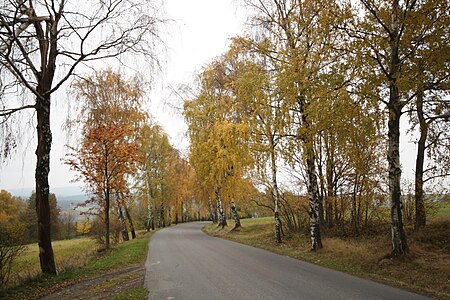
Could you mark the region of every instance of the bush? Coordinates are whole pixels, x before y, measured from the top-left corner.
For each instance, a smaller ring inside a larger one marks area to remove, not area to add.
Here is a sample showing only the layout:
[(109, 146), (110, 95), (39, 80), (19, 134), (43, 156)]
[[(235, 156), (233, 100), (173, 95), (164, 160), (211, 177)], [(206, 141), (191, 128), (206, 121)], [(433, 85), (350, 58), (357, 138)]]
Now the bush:
[(11, 270), (14, 260), (25, 250), (25, 246), (23, 245), (24, 237), (26, 232), (26, 228), (23, 224), (13, 223), (0, 223), (0, 287), (6, 287), (11, 275)]

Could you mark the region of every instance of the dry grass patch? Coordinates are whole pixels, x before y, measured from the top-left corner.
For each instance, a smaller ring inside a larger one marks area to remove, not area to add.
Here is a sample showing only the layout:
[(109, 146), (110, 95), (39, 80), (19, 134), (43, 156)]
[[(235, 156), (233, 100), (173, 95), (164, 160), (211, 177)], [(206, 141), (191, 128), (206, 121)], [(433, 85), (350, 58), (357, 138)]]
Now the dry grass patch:
[[(95, 252), (97, 246), (94, 240), (87, 237), (68, 240), (61, 240), (52, 242), (58, 273), (62, 273), (68, 270), (79, 267), (84, 266), (90, 258), (92, 258)], [(41, 274), (38, 245), (35, 243), (26, 246), (26, 250), (15, 260), (12, 269), (12, 273), (13, 275), (10, 282), (10, 285), (15, 285), (23, 281), (29, 280), (38, 276)]]

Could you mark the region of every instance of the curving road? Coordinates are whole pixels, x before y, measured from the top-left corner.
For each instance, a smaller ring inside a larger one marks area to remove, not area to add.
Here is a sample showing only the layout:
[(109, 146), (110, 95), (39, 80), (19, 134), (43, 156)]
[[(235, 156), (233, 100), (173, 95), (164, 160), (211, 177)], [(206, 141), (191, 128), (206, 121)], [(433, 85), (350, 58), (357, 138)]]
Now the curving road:
[(149, 291), (149, 299), (201, 299), (206, 300), (215, 299), (348, 299), (430, 299), (423, 296), (342, 273), (259, 249), (206, 235), (200, 229), (207, 223), (188, 223), (157, 231), (151, 239), (148, 258), (146, 264), (145, 286)]

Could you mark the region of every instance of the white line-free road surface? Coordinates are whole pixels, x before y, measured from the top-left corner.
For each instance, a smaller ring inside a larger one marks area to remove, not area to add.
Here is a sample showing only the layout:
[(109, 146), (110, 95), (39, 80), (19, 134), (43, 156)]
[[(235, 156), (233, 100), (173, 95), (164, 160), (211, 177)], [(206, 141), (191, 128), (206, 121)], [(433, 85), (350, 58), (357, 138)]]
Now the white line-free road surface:
[(430, 299), (420, 295), (342, 273), (259, 249), (206, 235), (200, 229), (207, 223), (188, 223), (158, 231), (151, 238), (146, 266), (145, 285), (149, 292), (149, 299), (183, 299), (187, 300), (194, 299), (208, 300), (231, 299), (358, 299)]

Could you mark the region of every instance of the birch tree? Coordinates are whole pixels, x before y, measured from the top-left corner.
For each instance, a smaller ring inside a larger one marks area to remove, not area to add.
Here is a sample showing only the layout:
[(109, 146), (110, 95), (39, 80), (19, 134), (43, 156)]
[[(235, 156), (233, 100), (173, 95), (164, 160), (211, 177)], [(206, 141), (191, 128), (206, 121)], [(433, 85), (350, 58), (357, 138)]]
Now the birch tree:
[(74, 85), (76, 95), (81, 103), (77, 117), (73, 122), (82, 126), (82, 134), (81, 145), (77, 147), (69, 147), (70, 151), (64, 162), (79, 174), (75, 180), (84, 182), (87, 186), (87, 190), (96, 196), (90, 201), (99, 204), (104, 215), (105, 227), (105, 247), (110, 248), (110, 211), (116, 199), (119, 214), (122, 224), (125, 228), (125, 217), (122, 211), (122, 204), (124, 196), (129, 194), (129, 187), (128, 180), (137, 170), (137, 166), (141, 158), (138, 148), (139, 144), (135, 133), (147, 119), (147, 114), (141, 111), (143, 96), (142, 84), (138, 78), (127, 79), (109, 69), (77, 81)]
[(87, 129), (79, 147), (74, 147), (70, 148), (71, 152), (66, 156), (65, 163), (79, 175), (74, 179), (78, 181), (83, 181), (86, 186), (86, 190), (94, 194), (94, 197), (87, 202), (98, 204), (100, 211), (103, 214), (105, 245), (106, 250), (110, 247), (110, 211), (113, 206), (115, 197), (122, 191), (126, 190), (125, 174), (131, 174), (135, 172), (134, 161), (138, 159), (137, 144), (132, 142), (127, 142), (127, 138), (132, 132), (121, 128), (114, 124), (100, 125)]
[[(433, 36), (433, 25), (445, 16), (444, 10), (436, 15), (433, 11), (433, 6), (440, 10), (446, 6), (445, 1), (408, 1), (404, 2), (396, 0), (379, 2), (360, 0), (361, 7), (355, 7), (353, 12), (354, 16), (344, 22), (346, 31), (355, 41), (354, 49), (360, 49), (362, 58), (377, 65), (374, 73), (373, 88), (377, 93), (380, 104), (384, 104), (387, 108), (388, 140), (388, 184), (391, 215), (392, 257), (397, 257), (408, 253), (408, 246), (403, 223), (401, 192), (400, 137), (400, 121), (405, 108), (417, 95), (418, 89), (413, 87), (419, 75), (409, 68), (414, 61), (421, 61), (425, 66), (427, 60), (424, 56), (422, 50), (427, 49), (427, 38)], [(422, 173), (419, 167), (415, 174)], [(444, 38), (444, 34), (436, 39)]]
[[(241, 115), (249, 130), (249, 151), (254, 158), (255, 169), (266, 177), (267, 170), (270, 181), (270, 187), (274, 208), (273, 208), (275, 224), (275, 239), (277, 243), (282, 243), (282, 226), (280, 218), (280, 194), (278, 184), (278, 165), (281, 154), (280, 144), (283, 136), (286, 117), (286, 108), (275, 92), (274, 73), (271, 68), (270, 60), (256, 52), (252, 52), (252, 42), (242, 38), (235, 38), (226, 56), (234, 65), (233, 84), (233, 92), (235, 96), (235, 101), (233, 107), (234, 112)], [(257, 48), (266, 47), (267, 41), (263, 41)]]
[[(231, 87), (232, 81), (226, 63), (223, 59), (219, 58), (205, 68), (200, 77), (199, 95), (194, 99), (185, 102), (184, 113), (188, 126), (189, 137), (191, 142), (190, 149), (190, 161), (196, 173), (196, 176), (207, 189), (214, 190), (219, 216), (219, 226), (227, 226), (222, 194), (231, 194), (233, 187), (244, 174), (250, 158), (246, 146), (247, 128), (238, 115), (234, 114), (231, 108), (233, 104), (233, 95)], [(238, 219), (235, 224), (238, 226)]]
[[(340, 22), (335, 11), (340, 9), (333, 1), (318, 2), (308, 1), (273, 0), (244, 1), (254, 11), (253, 24), (256, 32), (253, 40), (268, 40), (267, 47), (258, 47), (256, 42), (254, 49), (273, 61), (274, 67), (277, 73), (276, 82), (277, 95), (288, 109), (290, 117), (286, 119), (286, 127), (290, 129), (285, 135), (290, 137), (290, 147), (288, 152), (298, 151), (305, 167), (307, 188), (310, 201), (309, 205), (311, 248), (317, 250), (321, 248), (320, 215), (320, 209), (321, 205), (318, 190), (318, 181), (314, 141), (319, 131), (315, 119), (318, 113), (314, 104), (323, 100), (325, 94), (335, 94), (344, 88), (351, 73), (336, 73), (337, 68), (341, 63), (340, 53), (334, 51), (343, 40), (341, 36), (333, 32), (332, 24)], [(329, 74), (337, 75), (330, 81), (325, 79)]]
[[(57, 274), (51, 242), (48, 196), (49, 190), (48, 177), (50, 162), (50, 152), (52, 141), (52, 134), (50, 128), (50, 116), (51, 98), (75, 72), (80, 65), (87, 64), (94, 60), (116, 57), (126, 53), (140, 54), (149, 57), (152, 53), (152, 43), (155, 39), (157, 25), (160, 21), (156, 15), (156, 10), (152, 3), (145, 1), (114, 0), (110, 1), (94, 1), (85, 6), (76, 1), (61, 0), (57, 1), (32, 1), (19, 0), (3, 2), (0, 7), (0, 60), (3, 94), (1, 98), (0, 116), (3, 128), (10, 130), (6, 135), (2, 135), (3, 143), (3, 153), (9, 155), (15, 144), (13, 125), (6, 123), (13, 115), (24, 110), (31, 110), (35, 112), (37, 123), (36, 176), (36, 208), (38, 223), (38, 243), (41, 250), (39, 254), (41, 267), (44, 273)], [(18, 91), (24, 91), (23, 102), (16, 102), (13, 96)]]
[(174, 162), (177, 153), (170, 143), (167, 135), (159, 125), (151, 125), (147, 124), (142, 128), (140, 150), (143, 157), (143, 161), (140, 165), (140, 172), (137, 180), (137, 184), (147, 203), (147, 230), (155, 230), (155, 220), (158, 227), (165, 225), (166, 216), (165, 211), (169, 206), (169, 202), (174, 192), (174, 185), (179, 183), (174, 182), (172, 176), (174, 166)]

